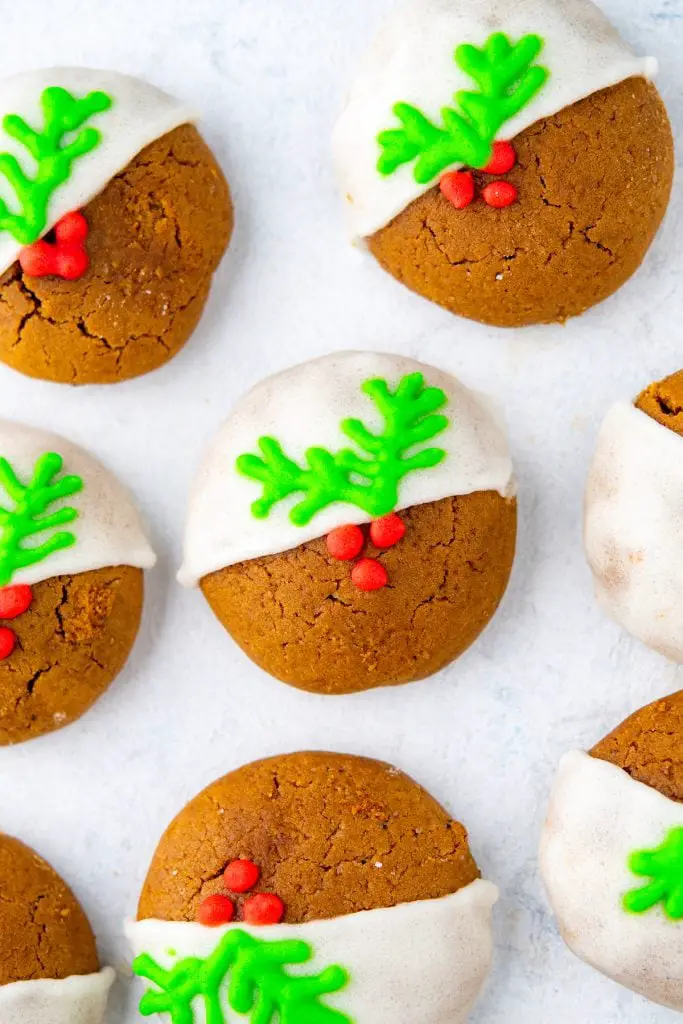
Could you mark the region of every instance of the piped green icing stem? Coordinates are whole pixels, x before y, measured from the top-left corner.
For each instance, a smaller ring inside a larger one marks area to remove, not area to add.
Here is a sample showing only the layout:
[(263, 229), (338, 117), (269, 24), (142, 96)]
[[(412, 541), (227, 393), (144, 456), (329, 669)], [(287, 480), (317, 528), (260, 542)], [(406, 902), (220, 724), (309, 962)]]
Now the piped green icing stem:
[(660, 903), (666, 916), (675, 921), (683, 919), (683, 827), (671, 829), (660, 846), (655, 849), (635, 852), (631, 855), (628, 862), (630, 870), (637, 875), (652, 879), (647, 885), (627, 892), (623, 898), (623, 903), (626, 910), (632, 913), (639, 914), (647, 912)]

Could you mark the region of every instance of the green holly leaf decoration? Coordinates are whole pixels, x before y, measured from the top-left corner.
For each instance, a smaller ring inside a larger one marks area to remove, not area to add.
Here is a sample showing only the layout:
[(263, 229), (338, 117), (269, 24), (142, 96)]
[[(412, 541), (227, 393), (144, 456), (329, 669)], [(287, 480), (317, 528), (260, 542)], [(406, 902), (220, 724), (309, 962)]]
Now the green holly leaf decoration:
[(345, 448), (335, 453), (319, 447), (308, 448), (303, 466), (288, 457), (277, 439), (265, 436), (258, 440), (261, 455), (243, 454), (237, 459), (236, 468), (241, 474), (262, 484), (262, 496), (252, 506), (252, 513), (258, 519), (266, 518), (275, 505), (293, 494), (303, 494), (304, 498), (291, 509), (288, 517), (295, 526), (306, 526), (323, 508), (337, 502), (354, 504), (372, 517), (380, 517), (395, 509), (399, 499), (399, 483), (408, 473), (437, 466), (447, 456), (443, 448), (429, 447), (407, 454), (411, 450), (429, 441), (445, 430), (450, 423), (445, 416), (435, 413), (449, 401), (442, 389), (425, 386), (423, 374), (417, 372), (405, 376), (393, 392), (384, 378), (371, 379), (362, 384), (361, 390), (375, 405), (384, 419), (384, 430), (375, 435), (359, 419), (347, 419), (341, 422), (341, 431), (361, 451)]
[(379, 133), (378, 141), (382, 150), (378, 163), (378, 170), (384, 177), (392, 174), (402, 165), (416, 160), (413, 175), (418, 184), (428, 184), (448, 167), (458, 164), (479, 168), (484, 168), (492, 156), (492, 146), (501, 127), (526, 107), (542, 88), (550, 75), (549, 70), (534, 63), (545, 44), (538, 35), (528, 34), (513, 45), (504, 33), (492, 34), (481, 49), (468, 44), (459, 46), (455, 52), (455, 62), (477, 85), (478, 91), (461, 90), (455, 94), (456, 107), (445, 107), (442, 111), (442, 125), (436, 125), (416, 107), (406, 103), (397, 103), (392, 110), (403, 126)]
[(148, 954), (139, 955), (132, 963), (133, 973), (152, 982), (158, 989), (145, 992), (138, 1009), (142, 1016), (168, 1013), (172, 1024), (195, 1024), (194, 1000), (202, 1000), (207, 1024), (229, 1024), (228, 1009), (248, 1017), (249, 1024), (353, 1024), (353, 1019), (321, 1002), (323, 996), (340, 991), (350, 982), (347, 972), (338, 965), (331, 966), (316, 974), (289, 974), (287, 965), (306, 963), (313, 958), (313, 949), (308, 943), (298, 940), (271, 941), (259, 939), (239, 929), (226, 932), (211, 955), (205, 959), (192, 957), (181, 960), (170, 970), (165, 970)]
[[(101, 133), (94, 127), (82, 127), (93, 115), (106, 111), (112, 106), (112, 98), (103, 92), (92, 92), (79, 100), (62, 87), (49, 87), (43, 91), (41, 98), (44, 123), (41, 133), (30, 127), (23, 118), (15, 114), (5, 116), (2, 123), (4, 131), (23, 146), (38, 165), (34, 178), (28, 175), (14, 155), (0, 152), (0, 173), (5, 177), (15, 193), (20, 213), (11, 212), (4, 200), (0, 199), (0, 231), (9, 231), (22, 246), (32, 245), (46, 230), (48, 205), (53, 192), (69, 178), (73, 162), (96, 148), (101, 140)], [(64, 143), (65, 135), (78, 132), (70, 142)]]
[[(38, 563), (58, 551), (73, 546), (76, 542), (75, 534), (57, 529), (76, 520), (79, 514), (74, 507), (65, 506), (50, 514), (45, 514), (49, 506), (83, 490), (83, 481), (79, 476), (68, 475), (56, 480), (63, 467), (63, 458), (55, 453), (46, 453), (36, 461), (32, 478), (28, 484), (22, 483), (6, 458), (0, 456), (0, 485), (13, 504), (12, 508), (0, 507), (0, 587), (8, 585), (16, 571)], [(36, 536), (53, 530), (59, 530), (40, 543), (31, 542)]]
[(623, 904), (626, 910), (635, 914), (643, 914), (661, 902), (665, 914), (671, 919), (677, 921), (683, 919), (683, 828), (675, 828), (670, 831), (661, 845), (655, 849), (636, 852), (631, 855), (628, 862), (630, 870), (636, 875), (652, 879), (647, 885), (630, 891), (623, 896)]

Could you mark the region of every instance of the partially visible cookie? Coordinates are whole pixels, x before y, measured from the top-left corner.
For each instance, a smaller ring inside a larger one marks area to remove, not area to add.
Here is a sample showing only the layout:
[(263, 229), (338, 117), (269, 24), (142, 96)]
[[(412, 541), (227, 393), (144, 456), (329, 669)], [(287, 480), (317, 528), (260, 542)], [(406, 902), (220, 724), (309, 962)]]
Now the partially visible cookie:
[(32, 1024), (99, 1024), (103, 1018), (108, 992), (114, 978), (111, 968), (101, 970), (93, 932), (81, 907), (71, 891), (46, 861), (18, 840), (5, 835), (0, 835), (0, 940), (3, 946), (0, 961), (0, 1017), (2, 1021)]
[(683, 1012), (683, 690), (637, 711), (594, 747), (590, 754), (575, 752), (564, 755), (552, 793), (540, 849), (540, 866), (548, 894), (564, 940), (576, 955), (618, 982), (659, 1003)]
[[(200, 1005), (209, 1005), (210, 993), (187, 958), (196, 955), (232, 981), (229, 995), (222, 995), (217, 1004), (247, 1014), (259, 999), (274, 998), (273, 1012), (282, 1008), (282, 979), (289, 976), (289, 965), (309, 950), (312, 960), (305, 977), (322, 970), (307, 1002), (303, 983), (297, 996), (301, 1010), (315, 1007), (322, 1022), (348, 1024), (352, 1020), (431, 1024), (464, 1021), (488, 970), (491, 953), (490, 912), (497, 895), (494, 885), (481, 880), (464, 828), (411, 779), (385, 763), (347, 755), (312, 752), (270, 758), (241, 768), (212, 784), (177, 816), (160, 841), (139, 899), (138, 920), (127, 928), (135, 953), (134, 972), (154, 983), (141, 1004), (141, 1012), (167, 1012), (174, 980), (184, 974), (193, 979), (173, 1005), (184, 1008), (188, 1021), (200, 1020)], [(261, 970), (276, 947), (279, 979), (271, 985)], [(230, 949), (256, 951), (253, 969), (227, 955)], [(242, 999), (231, 996), (249, 976), (253, 990)], [(411, 955), (402, 955), (401, 936), (409, 943)], [(376, 963), (377, 971), (364, 970), (364, 961)]]

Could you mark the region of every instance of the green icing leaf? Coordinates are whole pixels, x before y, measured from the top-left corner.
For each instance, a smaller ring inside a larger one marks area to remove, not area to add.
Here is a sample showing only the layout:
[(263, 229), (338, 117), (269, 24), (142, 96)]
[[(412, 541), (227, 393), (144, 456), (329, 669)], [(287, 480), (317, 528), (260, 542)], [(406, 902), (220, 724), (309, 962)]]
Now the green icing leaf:
[(139, 1010), (142, 1016), (168, 1012), (172, 1024), (195, 1024), (193, 1000), (203, 1000), (207, 1024), (230, 1024), (227, 1009), (248, 1017), (249, 1024), (353, 1024), (352, 1018), (322, 1003), (321, 997), (341, 990), (349, 983), (349, 976), (341, 966), (333, 965), (317, 974), (289, 974), (286, 969), (288, 965), (305, 963), (313, 958), (313, 949), (308, 943), (298, 940), (271, 941), (259, 939), (237, 928), (225, 933), (212, 954), (205, 959), (192, 957), (181, 960), (170, 970), (165, 970), (149, 954), (142, 954), (133, 961), (132, 969), (135, 974), (152, 982), (158, 990), (148, 990), (141, 999)]
[(408, 456), (409, 450), (430, 440), (445, 430), (450, 422), (445, 416), (434, 414), (449, 401), (443, 389), (425, 386), (423, 374), (417, 372), (405, 376), (393, 392), (382, 378), (366, 380), (360, 388), (372, 401), (382, 415), (385, 425), (381, 434), (373, 434), (359, 419), (347, 419), (341, 422), (341, 430), (363, 454), (347, 447), (335, 453), (319, 447), (309, 448), (305, 454), (305, 465), (301, 466), (287, 456), (277, 439), (265, 436), (257, 441), (262, 455), (244, 454), (237, 459), (236, 468), (241, 474), (262, 484), (262, 497), (252, 504), (253, 516), (265, 519), (276, 504), (293, 494), (303, 494), (304, 498), (290, 510), (290, 521), (297, 526), (305, 526), (324, 508), (336, 502), (354, 504), (372, 517), (381, 517), (396, 507), (399, 499), (398, 484), (408, 473), (437, 466), (447, 455), (442, 448), (424, 448)]
[(647, 885), (629, 891), (623, 898), (623, 904), (626, 910), (632, 913), (640, 914), (648, 911), (661, 902), (664, 912), (670, 919), (677, 921), (683, 919), (683, 828), (675, 828), (670, 831), (661, 845), (655, 849), (636, 852), (631, 855), (628, 862), (630, 870), (637, 875), (652, 879)]
[[(69, 178), (73, 162), (96, 148), (101, 140), (101, 133), (93, 126), (81, 128), (93, 115), (106, 111), (112, 106), (112, 98), (103, 92), (92, 92), (79, 100), (62, 87), (48, 87), (41, 94), (41, 104), (44, 117), (43, 131), (39, 132), (30, 127), (23, 118), (15, 114), (5, 116), (2, 123), (4, 131), (23, 146), (38, 164), (34, 178), (28, 176), (15, 156), (9, 153), (0, 153), (0, 173), (7, 179), (15, 194), (21, 213), (11, 212), (4, 200), (0, 199), (0, 231), (9, 231), (19, 243), (26, 247), (36, 241), (46, 229), (48, 205), (53, 192)], [(69, 142), (65, 142), (65, 135), (78, 132)]]
[(36, 462), (31, 481), (25, 485), (20, 481), (11, 465), (4, 457), (0, 457), (0, 484), (15, 506), (11, 510), (0, 506), (0, 587), (8, 585), (16, 571), (38, 563), (57, 551), (73, 546), (77, 541), (73, 533), (60, 530), (41, 543), (27, 546), (24, 542), (36, 535), (51, 531), (75, 521), (79, 514), (75, 508), (64, 507), (50, 514), (44, 514), (51, 504), (80, 492), (83, 488), (83, 480), (74, 474), (55, 481), (63, 466), (63, 458), (55, 453), (45, 453)]
[(501, 127), (527, 106), (545, 84), (551, 72), (534, 62), (545, 44), (538, 35), (527, 35), (513, 45), (503, 33), (492, 34), (481, 49), (466, 43), (455, 50), (455, 62), (478, 85), (478, 91), (462, 90), (455, 94), (457, 108), (445, 107), (442, 111), (442, 126), (436, 125), (416, 107), (399, 101), (392, 110), (403, 126), (379, 133), (378, 141), (382, 150), (378, 163), (378, 172), (388, 177), (402, 165), (416, 160), (413, 175), (418, 184), (428, 184), (450, 165), (461, 164), (482, 169), (492, 156), (492, 146)]

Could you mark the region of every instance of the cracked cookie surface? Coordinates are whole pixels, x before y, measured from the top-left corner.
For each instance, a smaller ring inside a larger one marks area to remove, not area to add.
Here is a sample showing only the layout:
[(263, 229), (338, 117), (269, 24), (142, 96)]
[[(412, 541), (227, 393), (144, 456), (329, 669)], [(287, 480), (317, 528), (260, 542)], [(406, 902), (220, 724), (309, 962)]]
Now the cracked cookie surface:
[(505, 327), (565, 321), (607, 298), (627, 281), (641, 263), (667, 210), (674, 169), (673, 139), (666, 109), (654, 86), (643, 78), (632, 78), (617, 86), (599, 92), (554, 116), (537, 123), (514, 139), (519, 164), (505, 177), (519, 189), (519, 202), (501, 211), (476, 202), (464, 210), (456, 210), (435, 187), (368, 240), (369, 247), (382, 266), (411, 289), (459, 315), (482, 322)]
[(492, 617), (506, 589), (514, 556), (516, 536), (516, 502), (489, 490), (418, 506), (400, 512), (407, 529), (401, 544), (382, 552), (370, 546), (366, 554), (379, 560), (388, 571), (389, 585), (370, 594), (358, 590), (350, 580), (349, 563), (332, 560), (322, 538), (284, 553), (239, 563), (204, 577), (200, 586), (215, 614), (245, 652), (266, 671), (295, 687), (320, 693), (340, 694), (423, 679), (444, 667), (467, 649)]
[(679, 435), (683, 436), (683, 369), (657, 382), (652, 383), (640, 394), (635, 403), (636, 407), (661, 424)]
[(592, 756), (612, 763), (623, 769), (636, 780), (657, 790), (670, 799), (683, 802), (683, 690), (659, 700), (635, 712), (590, 751)]
[(211, 151), (193, 126), (185, 124), (147, 146), (84, 210), (90, 231), (87, 244), (91, 267), (79, 281), (67, 281), (52, 277), (27, 277), (16, 262), (0, 279), (0, 360), (29, 376), (70, 384), (111, 383), (141, 375), (162, 366), (181, 349), (197, 325), (210, 290), (212, 276), (229, 241), (234, 219), (228, 186)]
[(0, 663), (0, 746), (18, 743), (66, 726), (81, 716), (107, 688), (123, 667), (137, 635), (142, 612), (143, 594), (143, 572), (129, 565), (48, 579), (32, 586), (33, 601), (29, 610), (10, 622), (18, 640), (14, 651)]
[(254, 861), (262, 871), (256, 891), (276, 893), (285, 902), (286, 922), (297, 923), (448, 895), (480, 877), (469, 847), (466, 830), (412, 779), (387, 764), (366, 758), (312, 751), (271, 758), (245, 766), (218, 780), (191, 801), (169, 826), (155, 853), (139, 900), (138, 919), (195, 920), (200, 902), (208, 896), (225, 890), (221, 875), (229, 862), (242, 857)]
[(49, 864), (16, 838), (0, 834), (0, 936), (3, 942), (0, 957), (0, 985), (26, 980), (44, 979), (61, 979), (74, 975), (83, 975), (97, 972), (100, 967), (94, 937), (88, 920), (74, 895)]

